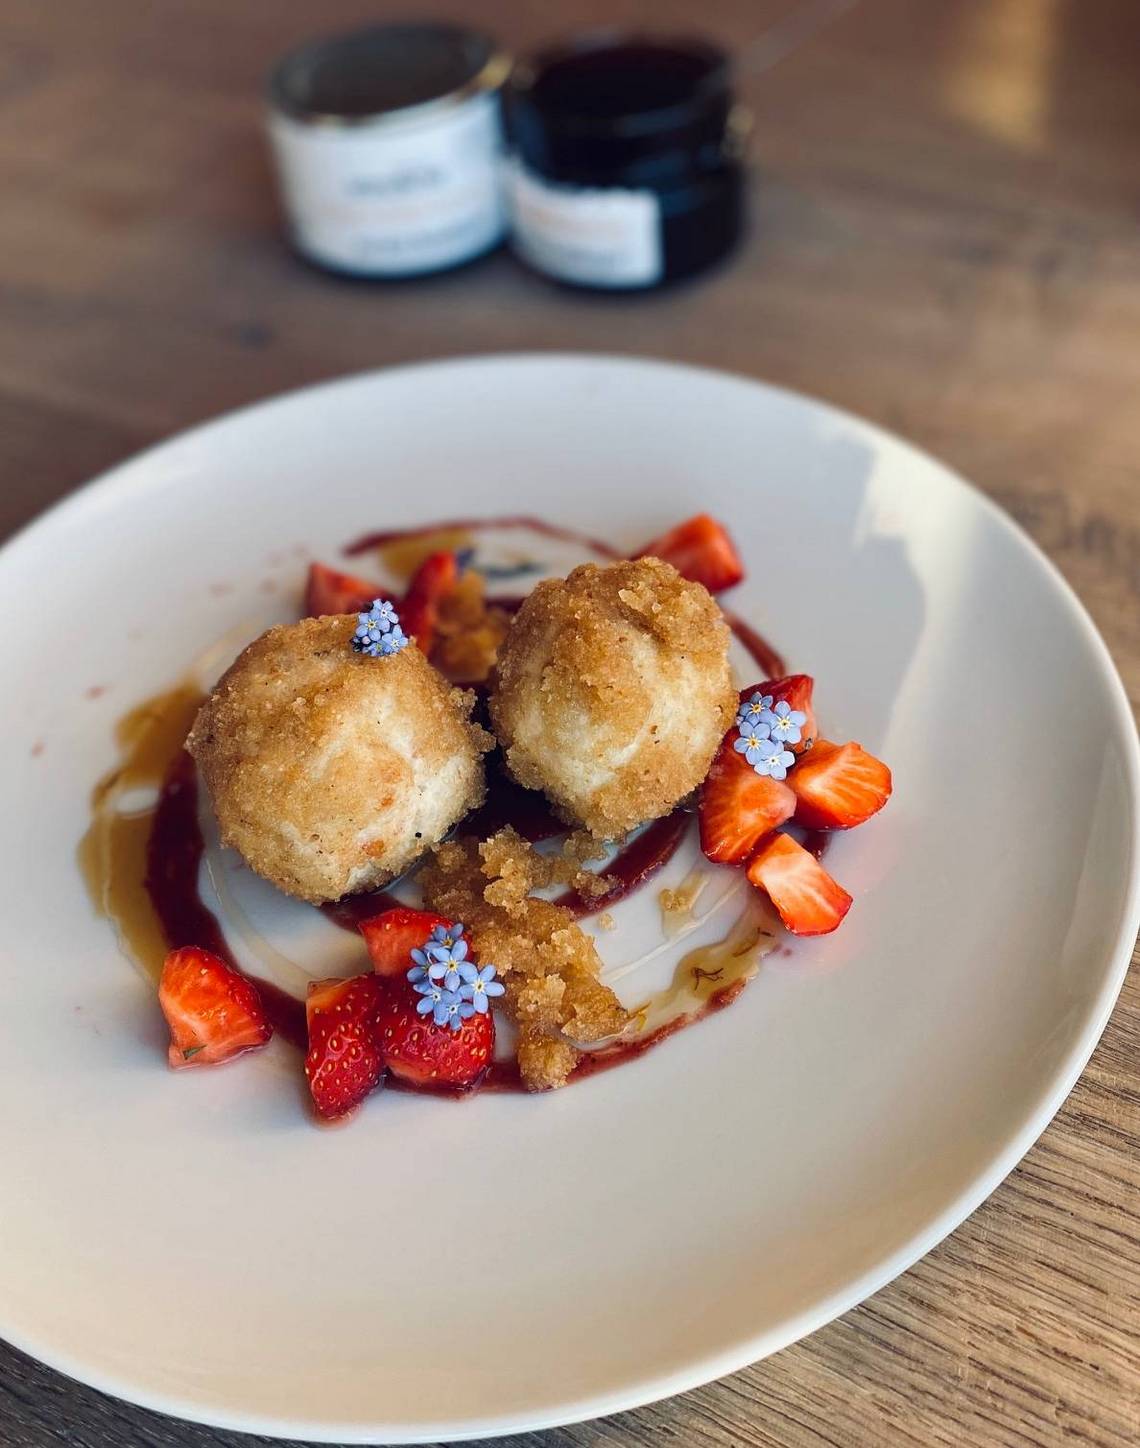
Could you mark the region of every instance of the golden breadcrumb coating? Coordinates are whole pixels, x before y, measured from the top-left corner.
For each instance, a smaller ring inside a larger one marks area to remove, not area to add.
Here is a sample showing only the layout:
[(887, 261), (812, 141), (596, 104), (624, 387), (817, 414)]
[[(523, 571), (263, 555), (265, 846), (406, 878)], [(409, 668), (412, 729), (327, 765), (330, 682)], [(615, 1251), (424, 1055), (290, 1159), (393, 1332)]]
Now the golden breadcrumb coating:
[(671, 565), (653, 557), (601, 566), (586, 563), (565, 578), (539, 582), (521, 606), (500, 649), (490, 699), (491, 719), (512, 775), (525, 787), (543, 790), (563, 816), (602, 838), (614, 838), (666, 813), (701, 782), (738, 706), (728, 658), (729, 628), (707, 589), (682, 577)]
[(505, 985), (503, 1003), (518, 1027), (517, 1057), (523, 1083), (533, 1091), (563, 1086), (581, 1054), (578, 1048), (619, 1032), (630, 1017), (613, 992), (597, 979), (602, 965), (594, 944), (564, 907), (529, 896), (530, 882), (542, 873), (534, 849), (511, 830), (503, 830), (484, 843), (465, 838), (441, 844), (420, 871), (425, 907), (453, 919), (463, 919), (479, 958), (495, 964)]
[(316, 903), (375, 888), (402, 873), (484, 797), (483, 753), (492, 746), (489, 734), (468, 721), (474, 696), (452, 688), (412, 644), (391, 657), (374, 658), (352, 651), (356, 616), (338, 614), (271, 629), (241, 653), (200, 710), (187, 742), (210, 792), (224, 842), (238, 850), (253, 869), (285, 892)]

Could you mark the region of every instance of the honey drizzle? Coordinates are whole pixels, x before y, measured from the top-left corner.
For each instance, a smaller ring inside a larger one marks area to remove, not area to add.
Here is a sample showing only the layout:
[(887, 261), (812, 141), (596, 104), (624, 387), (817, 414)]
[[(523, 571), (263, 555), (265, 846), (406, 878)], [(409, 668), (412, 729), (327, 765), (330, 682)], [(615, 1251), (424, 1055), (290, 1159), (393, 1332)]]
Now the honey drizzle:
[[(140, 704), (118, 721), (115, 738), (122, 755), (118, 764), (95, 785), (91, 798), (92, 820), (77, 848), (77, 860), (94, 909), (113, 924), (122, 951), (151, 979), (158, 980), (167, 948), (162, 927), (144, 885), (148, 847), (159, 786), (188, 733), (203, 696), (198, 686), (185, 682)], [(119, 807), (131, 793), (143, 790), (155, 791), (151, 802), (136, 808)]]
[(777, 940), (776, 925), (761, 905), (750, 903), (722, 939), (690, 950), (679, 960), (670, 987), (656, 993), (634, 1013), (633, 1020), (623, 1033), (623, 1040), (635, 1040), (673, 1028), (705, 1013), (714, 999), (723, 1000), (727, 991), (733, 999), (758, 973), (760, 962), (775, 946)]

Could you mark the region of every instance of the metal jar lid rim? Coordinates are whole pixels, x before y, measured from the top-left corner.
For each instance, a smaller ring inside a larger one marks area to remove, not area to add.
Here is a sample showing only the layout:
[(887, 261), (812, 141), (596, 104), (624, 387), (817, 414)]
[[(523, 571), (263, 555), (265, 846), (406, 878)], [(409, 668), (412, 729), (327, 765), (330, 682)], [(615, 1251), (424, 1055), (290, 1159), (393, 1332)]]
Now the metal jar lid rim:
[(267, 98), (273, 112), (303, 125), (343, 129), (401, 125), (426, 119), (478, 95), (499, 90), (512, 69), (512, 57), (480, 32), (471, 30), (466, 33), (488, 40), (488, 56), (483, 65), (462, 84), (437, 96), (410, 104), (358, 114), (347, 114), (307, 107), (290, 94), (288, 83), (290, 73), (300, 63), (332, 47), (397, 30), (449, 31), (460, 34), (465, 27), (426, 23), (413, 25), (373, 26), (308, 42), (285, 54), (274, 66), (267, 80)]

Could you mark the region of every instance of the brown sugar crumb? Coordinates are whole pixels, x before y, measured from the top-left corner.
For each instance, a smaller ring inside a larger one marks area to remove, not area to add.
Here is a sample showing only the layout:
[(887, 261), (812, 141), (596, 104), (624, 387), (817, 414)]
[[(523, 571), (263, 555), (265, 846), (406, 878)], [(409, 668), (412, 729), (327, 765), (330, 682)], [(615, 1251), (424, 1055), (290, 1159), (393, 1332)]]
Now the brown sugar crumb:
[(484, 578), (469, 569), (461, 575), (454, 589), (440, 600), (436, 639), (432, 647), (432, 662), (454, 683), (480, 683), (488, 678), (510, 624), (510, 616), (507, 611), (486, 600)]
[(480, 874), (484, 877), (482, 892), (485, 901), (513, 916), (521, 914), (525, 901), (533, 891), (545, 884), (545, 860), (513, 829), (508, 827), (501, 830), (478, 847), (478, 853), (481, 859)]
[(565, 859), (581, 865), (591, 860), (602, 858), (605, 852), (600, 846), (597, 838), (585, 830), (577, 830), (566, 837), (562, 849), (562, 854)]
[(575, 871), (569, 882), (577, 893), (585, 900), (595, 900), (600, 899), (608, 895), (613, 887), (613, 882), (611, 877), (587, 871)]
[(607, 911), (598, 915), (597, 920), (599, 927), (605, 931), (613, 931), (616, 927), (616, 923), (612, 915)]
[(512, 914), (518, 914), (525, 900), (536, 890), (555, 885), (569, 885), (585, 899), (596, 899), (606, 895), (613, 886), (610, 878), (582, 869), (583, 861), (600, 857), (600, 846), (585, 831), (570, 835), (558, 855), (541, 855), (509, 825), (479, 846), (484, 871), (489, 881), (484, 893), (488, 901)]
[(582, 1054), (565, 1041), (550, 1035), (520, 1027), (517, 1048), (517, 1056), (521, 1077), (530, 1090), (554, 1089), (565, 1084)]
[(558, 883), (569, 883), (583, 899), (599, 899), (612, 891), (615, 882), (611, 877), (581, 868), (589, 861), (604, 858), (604, 848), (595, 837), (585, 830), (579, 830), (569, 835), (564, 842), (561, 853), (561, 863), (564, 873), (559, 876)]
[(465, 922), (479, 955), (496, 965), (506, 990), (502, 1001), (519, 1028), (518, 1059), (522, 1080), (530, 1091), (563, 1086), (581, 1054), (579, 1048), (618, 1032), (630, 1016), (611, 990), (599, 981), (601, 962), (594, 945), (567, 909), (529, 894), (555, 857), (542, 857), (513, 831), (504, 829), (484, 843), (462, 838), (438, 846), (420, 874), (426, 908)]

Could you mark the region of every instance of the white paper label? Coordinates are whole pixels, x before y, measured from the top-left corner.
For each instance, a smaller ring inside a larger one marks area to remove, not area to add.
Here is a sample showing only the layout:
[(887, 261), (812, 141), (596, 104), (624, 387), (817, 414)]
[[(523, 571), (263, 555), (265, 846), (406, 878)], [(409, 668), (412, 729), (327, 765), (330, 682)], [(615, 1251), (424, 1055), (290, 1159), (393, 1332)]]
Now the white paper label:
[(662, 255), (658, 198), (652, 191), (641, 189), (580, 187), (550, 183), (534, 174), (515, 159), (507, 165), (507, 194), (512, 223), (512, 245), (518, 254), (541, 272), (564, 281), (600, 288), (643, 287), (656, 284), (662, 277)]
[(370, 276), (406, 276), (452, 266), (486, 251), (503, 237), (506, 222), (501, 189), (501, 133), (497, 96), (480, 95), (417, 122), (339, 127), (303, 124), (276, 113), (269, 120), (285, 201), (298, 248), (320, 263)]

